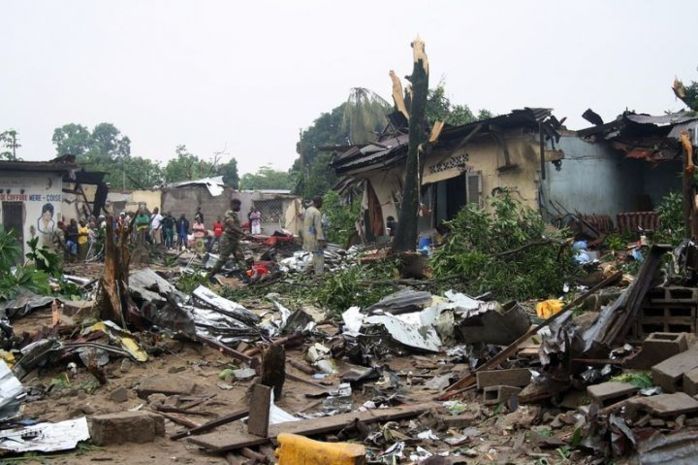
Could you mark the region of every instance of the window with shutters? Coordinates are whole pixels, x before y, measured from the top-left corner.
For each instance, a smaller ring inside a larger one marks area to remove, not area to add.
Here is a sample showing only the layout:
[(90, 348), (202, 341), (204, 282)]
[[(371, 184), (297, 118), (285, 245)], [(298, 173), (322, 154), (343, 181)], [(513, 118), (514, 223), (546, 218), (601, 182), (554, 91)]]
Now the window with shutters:
[(465, 172), (466, 180), (465, 178), (466, 196), (466, 202), (469, 204), (474, 203), (478, 205), (478, 206), (482, 206), (482, 179), (481, 172)]

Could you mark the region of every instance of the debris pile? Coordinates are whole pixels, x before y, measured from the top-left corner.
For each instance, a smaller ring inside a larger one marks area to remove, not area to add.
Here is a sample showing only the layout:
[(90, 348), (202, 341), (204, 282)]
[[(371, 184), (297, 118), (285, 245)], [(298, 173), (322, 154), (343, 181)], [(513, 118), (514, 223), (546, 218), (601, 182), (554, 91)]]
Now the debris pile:
[[(204, 252), (153, 252), (147, 266), (130, 263), (129, 229), (109, 229), (104, 266), (66, 268), (57, 279), (72, 283), (73, 294), (44, 295), (24, 290), (1, 302), (0, 418), (4, 438), (0, 445), (4, 454), (69, 451), (86, 441), (102, 448), (84, 451), (74, 462), (104, 459), (106, 452), (123, 444), (150, 457), (165, 453), (170, 457), (212, 454), (231, 463), (275, 461), (273, 446), (278, 445), (278, 462), (318, 461), (327, 455), (347, 463), (511, 462), (537, 464), (560, 458), (575, 463), (601, 463), (637, 455), (643, 464), (659, 462), (667, 456), (690, 457), (694, 451), (692, 429), (698, 422), (698, 349), (695, 339), (698, 322), (695, 245), (689, 241), (675, 249), (662, 245), (642, 246), (642, 262), (635, 275), (622, 272), (623, 255), (603, 256), (587, 244), (570, 249), (569, 260), (581, 271), (559, 296), (541, 295), (539, 299), (497, 300), (503, 293), (485, 292), (476, 296), (449, 287), (452, 279), (390, 277), (396, 266), (380, 249), (326, 249), (325, 260), (330, 275), (314, 282), (305, 276), (311, 259), (280, 236), (272, 243), (245, 241), (248, 269), (231, 260), (210, 283), (204, 274), (218, 258)], [(385, 279), (362, 275), (370, 267), (382, 267)]]

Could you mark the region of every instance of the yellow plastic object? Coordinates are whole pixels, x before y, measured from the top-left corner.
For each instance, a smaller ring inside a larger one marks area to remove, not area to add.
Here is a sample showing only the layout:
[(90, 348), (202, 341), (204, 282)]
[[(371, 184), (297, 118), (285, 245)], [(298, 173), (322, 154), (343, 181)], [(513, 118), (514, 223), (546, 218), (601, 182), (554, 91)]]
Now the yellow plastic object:
[(536, 312), (539, 318), (547, 319), (556, 314), (560, 312), (564, 305), (563, 301), (556, 299), (549, 299), (536, 304)]
[(129, 332), (120, 328), (111, 322), (100, 321), (83, 330), (82, 334), (88, 334), (95, 331), (100, 331), (108, 335), (110, 339), (117, 343), (132, 356), (136, 360), (140, 362), (146, 362), (148, 359), (148, 353), (141, 349), (135, 339), (131, 337)]
[(277, 437), (279, 446), (276, 450), (276, 455), (279, 460), (277, 465), (366, 465), (366, 451), (363, 445), (347, 443), (329, 443), (312, 440), (303, 436), (287, 433), (280, 433)]

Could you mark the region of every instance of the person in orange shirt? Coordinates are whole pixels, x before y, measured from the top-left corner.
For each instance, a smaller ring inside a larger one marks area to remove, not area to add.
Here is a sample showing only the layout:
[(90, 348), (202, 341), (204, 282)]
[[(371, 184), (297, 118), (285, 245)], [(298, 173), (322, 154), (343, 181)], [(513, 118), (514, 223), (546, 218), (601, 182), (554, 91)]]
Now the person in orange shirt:
[(219, 216), (216, 221), (213, 225), (213, 239), (209, 245), (209, 252), (211, 252), (215, 243), (218, 247), (220, 250), (220, 240), (223, 234), (224, 230), (224, 226), (221, 220), (221, 217)]

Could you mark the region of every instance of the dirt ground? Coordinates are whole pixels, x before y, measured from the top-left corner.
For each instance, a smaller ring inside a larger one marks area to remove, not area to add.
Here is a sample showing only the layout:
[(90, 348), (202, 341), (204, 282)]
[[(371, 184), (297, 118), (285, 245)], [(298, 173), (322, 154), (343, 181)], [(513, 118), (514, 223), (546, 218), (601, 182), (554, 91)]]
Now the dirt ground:
[[(223, 382), (218, 376), (223, 369), (239, 367), (234, 359), (212, 348), (194, 342), (164, 338), (156, 341), (148, 332), (138, 335), (148, 347), (158, 347), (158, 353), (142, 364), (113, 356), (105, 368), (107, 383), (101, 386), (80, 362), (70, 367), (67, 361), (31, 373), (21, 381), (26, 388), (55, 386), (44, 397), (26, 402), (23, 408), (23, 417), (44, 421), (59, 421), (84, 416), (133, 410), (152, 410), (147, 399), (139, 398), (135, 389), (143, 379), (157, 375), (187, 377), (195, 381), (193, 396), (214, 396), (210, 400), (182, 415), (193, 422), (202, 423), (245, 407), (248, 403), (248, 390), (255, 380)], [(458, 454), (462, 458), (456, 463), (511, 463), (537, 465), (589, 463), (584, 457), (570, 452), (559, 438), (569, 438), (574, 428), (561, 411), (547, 410), (544, 417), (539, 406), (522, 406), (515, 412), (482, 406), (480, 395), (473, 391), (466, 392), (462, 401), (463, 412), (473, 418), (468, 426), (444, 430), (438, 419), (444, 412), (423, 414), (420, 418), (389, 425), (371, 426), (372, 431), (386, 431), (383, 436), (393, 441), (404, 440), (406, 445), (405, 455), (399, 463), (410, 463), (409, 452), (419, 446), (435, 454)], [(0, 463), (40, 463), (85, 465), (99, 463), (141, 465), (172, 463), (197, 464), (227, 464), (225, 457), (208, 454), (186, 440), (172, 441), (169, 436), (185, 428), (165, 419), (166, 436), (150, 443), (115, 445), (101, 447), (81, 443), (77, 450), (58, 454), (26, 454), (21, 456), (0, 458)], [(424, 384), (436, 377), (450, 373), (460, 376), (469, 368), (464, 364), (446, 363), (444, 354), (395, 356), (380, 363), (398, 376), (400, 393), (405, 403), (414, 404), (433, 400), (441, 388), (427, 389)], [(308, 381), (302, 382), (287, 378), (282, 397), (275, 403), (289, 413), (301, 416), (319, 411), (318, 401), (305, 395), (338, 388), (340, 375), (331, 375), (319, 380), (287, 364), (286, 371)], [(45, 308), (13, 322), (15, 334), (34, 334), (43, 327), (51, 326), (51, 311)], [(371, 381), (353, 389), (353, 409), (375, 397), (380, 382)], [(304, 355), (311, 340), (304, 345), (286, 350), (287, 358), (305, 364)], [(126, 402), (112, 401), (111, 392), (123, 387), (129, 392)], [(442, 439), (429, 438), (417, 439), (416, 434), (434, 428)], [(371, 452), (380, 453), (391, 445), (389, 440), (379, 444), (367, 444)], [(269, 305), (260, 303), (257, 307), (246, 302), (248, 308), (259, 313), (269, 310)], [(338, 374), (349, 367), (337, 359)], [(450, 444), (444, 441), (447, 437), (462, 438)], [(215, 430), (226, 432), (232, 425), (224, 425)]]

